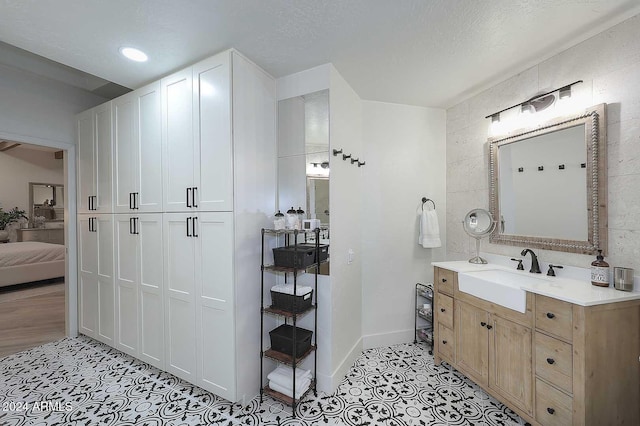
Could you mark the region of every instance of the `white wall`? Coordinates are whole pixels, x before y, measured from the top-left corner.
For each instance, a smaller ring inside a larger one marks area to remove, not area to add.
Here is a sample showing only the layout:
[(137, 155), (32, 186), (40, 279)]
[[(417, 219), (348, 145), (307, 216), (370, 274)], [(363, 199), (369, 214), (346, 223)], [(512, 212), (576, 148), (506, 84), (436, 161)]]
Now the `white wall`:
[[(332, 353), (332, 365), (333, 387), (337, 386), (362, 350), (362, 229), (361, 224), (363, 187), (362, 182), (363, 168), (337, 157), (330, 155), (331, 259)], [(335, 68), (331, 67), (330, 102), (330, 149), (342, 149), (344, 153), (350, 153), (355, 157), (364, 158), (362, 143), (362, 101)], [(353, 261), (348, 263), (348, 251), (353, 250)]]
[[(430, 262), (444, 259), (446, 240), (445, 217), (446, 208), (445, 187), (445, 110), (369, 101), (363, 101), (363, 145), (366, 164), (363, 168), (363, 200), (364, 212), (360, 221), (363, 230), (362, 247), (362, 307), (364, 348), (383, 346), (412, 341), (414, 337), (414, 291), (416, 282), (430, 282), (434, 277)], [(432, 199), (436, 204), (443, 246), (436, 249), (425, 249), (418, 245), (418, 217), (416, 212), (423, 196)]]
[(25, 141), (20, 137), (38, 138), (54, 141), (69, 143), (75, 143), (75, 114), (107, 101), (108, 100), (74, 87), (6, 66), (0, 64), (0, 133), (17, 141)]
[[(636, 16), (561, 53), (517, 75), (511, 77), (499, 84), (447, 110), (447, 227), (448, 237), (447, 250), (449, 259), (468, 258), (472, 249), (471, 242), (462, 229), (460, 222), (468, 210), (478, 207), (488, 208), (488, 162), (486, 141), (488, 136), (489, 120), (483, 118), (494, 112), (523, 101), (536, 93), (559, 87), (577, 80), (585, 81), (573, 87), (575, 99), (586, 107), (602, 103), (608, 103), (607, 122), (609, 239), (608, 260), (612, 266), (625, 266), (640, 270), (640, 166), (640, 49), (640, 16)], [(587, 267), (594, 257), (553, 251), (539, 250), (539, 256), (543, 261), (575, 266)], [(485, 239), (482, 251), (512, 256), (522, 248), (490, 244)]]
[(21, 146), (0, 153), (0, 206), (6, 211), (14, 207), (25, 210), (29, 216), (29, 182), (46, 183), (65, 185), (64, 179), (63, 160), (54, 158), (54, 152), (30, 149)]

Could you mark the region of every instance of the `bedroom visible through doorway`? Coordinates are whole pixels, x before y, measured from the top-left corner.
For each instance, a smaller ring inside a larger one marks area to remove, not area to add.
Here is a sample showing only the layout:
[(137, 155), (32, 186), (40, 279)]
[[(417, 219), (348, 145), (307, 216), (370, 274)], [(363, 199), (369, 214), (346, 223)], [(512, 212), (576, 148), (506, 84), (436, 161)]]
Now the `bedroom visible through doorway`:
[(5, 356), (66, 337), (66, 286), (65, 282), (67, 247), (66, 241), (69, 206), (66, 188), (67, 178), (65, 150), (1, 139), (0, 140), (0, 358)]

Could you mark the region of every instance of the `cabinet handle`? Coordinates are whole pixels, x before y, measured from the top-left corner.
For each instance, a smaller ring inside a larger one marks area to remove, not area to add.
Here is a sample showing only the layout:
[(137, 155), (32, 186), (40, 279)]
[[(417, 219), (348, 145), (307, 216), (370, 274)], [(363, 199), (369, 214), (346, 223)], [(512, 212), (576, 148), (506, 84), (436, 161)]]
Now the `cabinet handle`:
[(198, 206), (196, 202), (197, 188), (198, 187), (193, 187), (192, 190), (192, 203), (193, 207), (197, 208)]
[(192, 224), (193, 233), (193, 237), (198, 237), (198, 234), (196, 232), (196, 227), (198, 222), (198, 218), (194, 216)]
[(187, 237), (192, 237), (192, 236), (189, 229), (191, 220), (190, 216), (189, 218), (186, 219), (186, 226), (187, 230), (186, 233)]
[(482, 327), (484, 327), (488, 324), (486, 322), (482, 322), (480, 323)]
[(130, 230), (130, 234), (135, 234), (134, 230), (134, 226), (133, 224), (134, 218), (130, 218), (129, 221)]
[(548, 407), (547, 410), (548, 413), (552, 415), (555, 413), (555, 409), (554, 409), (550, 407)]
[(134, 194), (134, 209), (139, 209), (139, 193), (137, 192), (136, 192), (132, 194)]
[(440, 308), (441, 313), (442, 312), (445, 312), (447, 310), (444, 308)]
[(138, 235), (139, 233), (139, 218), (135, 217), (137, 218), (134, 218), (134, 234)]
[(443, 278), (441, 279), (442, 283), (446, 283), (447, 281), (447, 279), (445, 278)]
[(441, 342), (445, 345), (448, 343), (446, 342), (448, 341), (444, 340)]
[(92, 206), (91, 208), (92, 202), (91, 204), (92, 197), (90, 196), (88, 196), (88, 209), (89, 211), (92, 210)]
[(488, 325), (485, 327), (489, 330), (490, 330), (494, 327), (492, 325)]
[(186, 188), (186, 207), (192, 207), (191, 203), (190, 205), (191, 195), (191, 188)]
[(555, 363), (555, 360), (552, 358), (548, 358), (546, 359), (547, 363), (551, 365)]
[(94, 210), (93, 211), (97, 210), (96, 204), (97, 198), (97, 196), (90, 196), (91, 204), (90, 210)]
[(130, 193), (129, 200), (129, 207), (130, 209), (134, 209), (133, 193)]
[(547, 314), (546, 312), (546, 317), (550, 319), (551, 319), (555, 318), (555, 314), (554, 314), (550, 312), (548, 312)]
[(93, 232), (92, 225), (92, 218), (89, 218), (88, 224), (88, 228), (89, 232)]

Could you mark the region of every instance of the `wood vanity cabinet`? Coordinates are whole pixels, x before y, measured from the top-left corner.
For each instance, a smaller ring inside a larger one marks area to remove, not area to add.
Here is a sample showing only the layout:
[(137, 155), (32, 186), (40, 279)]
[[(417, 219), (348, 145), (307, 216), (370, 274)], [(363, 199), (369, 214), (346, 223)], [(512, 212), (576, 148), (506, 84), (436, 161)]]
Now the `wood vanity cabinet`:
[(527, 292), (526, 310), (523, 314), (483, 300), (458, 290), (457, 273), (436, 267), (434, 273), (435, 304), (434, 309), (434, 352), (436, 364), (446, 361), (533, 425), (640, 425), (640, 300), (605, 304), (585, 307)]

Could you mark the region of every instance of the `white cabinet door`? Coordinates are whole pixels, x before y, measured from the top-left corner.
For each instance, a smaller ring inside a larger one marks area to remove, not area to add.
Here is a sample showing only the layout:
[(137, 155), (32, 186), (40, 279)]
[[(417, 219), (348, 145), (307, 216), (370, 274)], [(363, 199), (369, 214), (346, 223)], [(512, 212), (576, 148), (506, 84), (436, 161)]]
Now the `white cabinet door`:
[(196, 64), (193, 68), (193, 81), (194, 89), (193, 108), (198, 124), (194, 124), (194, 137), (199, 155), (194, 163), (196, 193), (195, 200), (199, 211), (233, 211), (233, 160), (232, 145), (230, 52), (225, 52)]
[(135, 91), (137, 106), (136, 110), (137, 134), (136, 156), (137, 160), (136, 195), (135, 201), (137, 210), (141, 212), (163, 212), (162, 181), (162, 144), (161, 131), (162, 127), (161, 120), (162, 116), (161, 109), (161, 84), (157, 82)]
[(95, 164), (96, 188), (94, 209), (102, 213), (111, 213), (113, 204), (112, 195), (112, 137), (111, 102), (106, 103), (94, 108), (95, 113)]
[(164, 298), (165, 306), (165, 345), (166, 349), (165, 362), (166, 371), (193, 383), (196, 379), (196, 324), (195, 301), (195, 239), (193, 235), (193, 214), (185, 213), (165, 213), (163, 219), (163, 230), (165, 257), (165, 282)]
[(162, 79), (162, 118), (163, 174), (163, 187), (164, 211), (187, 211), (192, 210), (192, 190), (194, 186), (194, 172), (193, 167), (195, 159), (199, 156), (193, 138), (194, 118), (192, 100), (192, 93), (193, 89), (191, 67), (170, 76)]
[(78, 180), (77, 190), (78, 194), (78, 213), (89, 213), (89, 197), (95, 195), (95, 177), (94, 173), (95, 167), (95, 161), (94, 142), (95, 134), (93, 110), (88, 110), (76, 116), (77, 122), (78, 166), (77, 176)]
[(87, 336), (96, 337), (98, 304), (97, 287), (97, 233), (93, 231), (94, 227), (94, 216), (84, 214), (80, 214), (77, 219), (78, 239), (78, 272), (79, 331)]
[(94, 224), (95, 234), (97, 234), (97, 296), (98, 310), (97, 308), (98, 324), (96, 338), (101, 341), (111, 346), (115, 346), (115, 306), (114, 299), (115, 295), (114, 286), (114, 265), (113, 258), (114, 244), (113, 246), (114, 223), (113, 215), (109, 214), (101, 214), (95, 216)]
[(115, 213), (162, 212), (162, 164), (160, 83), (157, 82), (122, 96), (112, 101), (114, 152), (114, 175), (113, 179), (114, 191), (114, 209)]
[(233, 215), (229, 212), (223, 213), (199, 213), (195, 228), (196, 236), (196, 295), (197, 299), (196, 308), (197, 319), (196, 324), (198, 348), (198, 385), (228, 400), (236, 401), (235, 375), (236, 371), (235, 358), (234, 290), (233, 261)]
[(135, 216), (126, 214), (116, 214), (115, 219), (115, 277), (116, 321), (117, 335), (116, 348), (133, 356), (137, 356), (139, 346), (138, 319), (138, 241), (135, 226)]
[(138, 162), (135, 136), (137, 132), (136, 113), (135, 109), (137, 99), (136, 92), (131, 92), (112, 101), (113, 133), (114, 156), (113, 171), (114, 213), (131, 213), (134, 206), (134, 194), (136, 190), (137, 162)]
[(139, 278), (138, 295), (139, 305), (138, 309), (139, 315), (140, 345), (139, 358), (159, 368), (164, 367), (164, 340), (163, 273), (164, 269), (163, 254), (163, 214), (142, 214), (137, 217), (136, 229), (138, 242)]

